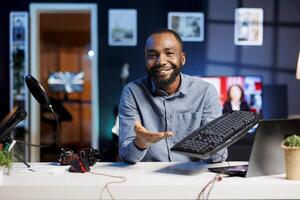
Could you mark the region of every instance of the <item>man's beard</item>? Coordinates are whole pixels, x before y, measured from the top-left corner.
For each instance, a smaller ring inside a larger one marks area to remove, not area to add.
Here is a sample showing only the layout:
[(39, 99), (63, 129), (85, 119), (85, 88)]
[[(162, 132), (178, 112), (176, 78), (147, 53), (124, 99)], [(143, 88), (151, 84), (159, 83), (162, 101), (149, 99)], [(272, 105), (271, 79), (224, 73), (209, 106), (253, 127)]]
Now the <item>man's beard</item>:
[(156, 66), (152, 68), (149, 71), (146, 67), (146, 70), (149, 76), (154, 80), (157, 85), (158, 88), (164, 88), (172, 84), (176, 79), (176, 78), (180, 73), (182, 69), (182, 66), (179, 66), (178, 68), (174, 65), (172, 65), (172, 67), (173, 71), (168, 79), (161, 79), (156, 75), (155, 71), (160, 68), (164, 68), (161, 66)]

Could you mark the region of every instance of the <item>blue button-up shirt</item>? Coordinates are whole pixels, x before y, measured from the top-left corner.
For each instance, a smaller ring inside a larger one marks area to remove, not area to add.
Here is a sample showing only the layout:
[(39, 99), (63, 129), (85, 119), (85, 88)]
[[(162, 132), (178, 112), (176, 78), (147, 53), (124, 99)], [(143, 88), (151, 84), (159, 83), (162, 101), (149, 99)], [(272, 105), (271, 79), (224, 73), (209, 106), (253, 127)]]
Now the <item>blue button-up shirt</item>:
[[(119, 108), (119, 141), (120, 145), (119, 152), (122, 159), (127, 162), (134, 163), (141, 161), (175, 161), (182, 162), (195, 160), (193, 158), (170, 151), (170, 148), (199, 127), (221, 115), (221, 107), (216, 89), (210, 84), (197, 77), (181, 74), (181, 81), (180, 86), (177, 92), (169, 96), (166, 92), (158, 89), (153, 81), (148, 76), (129, 83), (124, 87), (121, 98)], [(171, 131), (176, 134), (171, 137), (163, 139), (158, 142), (151, 145), (145, 150), (138, 149), (134, 143), (136, 134), (134, 130), (134, 121), (139, 120), (145, 128), (151, 131)], [(227, 159), (227, 148), (210, 157), (212, 162), (218, 162)]]

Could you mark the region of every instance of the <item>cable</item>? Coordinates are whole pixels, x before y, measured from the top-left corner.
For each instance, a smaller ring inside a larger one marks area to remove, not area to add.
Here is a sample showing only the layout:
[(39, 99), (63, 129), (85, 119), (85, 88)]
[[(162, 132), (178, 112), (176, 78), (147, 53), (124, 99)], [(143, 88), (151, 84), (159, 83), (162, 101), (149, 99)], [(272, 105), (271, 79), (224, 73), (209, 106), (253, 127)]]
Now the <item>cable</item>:
[(170, 151), (167, 138), (165, 138), (167, 149), (168, 154), (168, 158), (169, 162), (173, 161), (171, 159)]
[[(197, 197), (197, 199), (201, 200), (204, 199), (208, 199), (211, 192), (213, 188), (216, 181), (220, 181), (222, 180), (222, 176), (221, 178), (220, 173), (216, 173), (216, 174), (203, 188), (200, 192)], [(221, 154), (217, 153), (216, 155), (220, 156), (224, 161), (227, 159), (224, 156), (225, 151), (224, 153), (223, 151), (223, 154)], [(230, 165), (229, 161), (226, 161), (227, 163), (227, 167), (230, 167)], [(205, 197), (205, 193), (208, 188), (208, 190), (206, 195)]]
[(56, 121), (57, 127), (56, 135), (55, 137), (55, 141), (58, 149), (60, 146), (60, 141), (59, 137), (60, 133), (60, 127), (58, 119), (55, 113), (51, 104), (50, 103), (49, 107)]
[[(197, 199), (201, 200), (204, 199), (205, 199), (205, 200), (209, 198), (210, 193), (216, 181), (221, 181), (222, 179), (222, 178), (218, 172), (203, 188), (200, 192), (198, 196), (197, 195)], [(209, 189), (208, 191), (206, 196), (205, 193), (207, 189), (208, 187)], [(210, 189), (209, 187), (210, 185)]]
[(42, 148), (47, 147), (49, 146), (41, 145), (40, 145), (28, 143), (24, 141), (16, 140), (14, 138), (14, 142), (15, 140), (16, 142), (30, 146)]
[(24, 160), (16, 154), (12, 153), (13, 156), (15, 157), (25, 165), (26, 165), (27, 168), (30, 168), (32, 166), (29, 164)]
[(110, 181), (105, 184), (104, 187), (101, 192), (100, 199), (102, 199), (103, 193), (105, 189), (106, 189), (109, 195), (112, 200), (116, 200), (115, 199), (112, 194), (109, 188), (109, 185), (115, 183), (125, 183), (127, 180), (127, 178), (123, 176), (117, 176), (106, 174), (94, 172), (90, 171), (91, 174), (99, 175), (115, 178), (122, 179), (119, 181)]

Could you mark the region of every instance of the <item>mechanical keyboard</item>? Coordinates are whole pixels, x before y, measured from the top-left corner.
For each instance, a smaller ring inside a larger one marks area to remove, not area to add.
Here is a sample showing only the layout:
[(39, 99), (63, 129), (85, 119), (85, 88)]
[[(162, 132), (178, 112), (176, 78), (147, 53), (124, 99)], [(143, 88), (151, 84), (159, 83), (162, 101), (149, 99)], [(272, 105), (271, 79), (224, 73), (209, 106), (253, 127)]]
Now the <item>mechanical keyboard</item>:
[(234, 111), (230, 113), (226, 113), (201, 127), (197, 129), (171, 148), (171, 151), (177, 152), (186, 155), (203, 159), (207, 159), (208, 158), (222, 149), (229, 146), (237, 141), (247, 134), (247, 133), (253, 126), (257, 124), (261, 117), (261, 114), (245, 111)]

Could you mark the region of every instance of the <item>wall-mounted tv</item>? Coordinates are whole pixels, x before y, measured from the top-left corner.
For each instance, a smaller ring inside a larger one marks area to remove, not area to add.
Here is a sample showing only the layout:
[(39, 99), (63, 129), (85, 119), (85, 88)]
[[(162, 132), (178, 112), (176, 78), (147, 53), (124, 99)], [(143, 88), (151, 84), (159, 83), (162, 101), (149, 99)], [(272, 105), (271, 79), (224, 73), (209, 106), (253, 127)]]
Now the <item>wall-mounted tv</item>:
[(247, 105), (250, 111), (257, 112), (261, 112), (262, 110), (262, 91), (263, 81), (261, 76), (217, 76), (215, 77), (201, 77), (201, 79), (210, 83), (215, 86), (218, 92), (220, 99), (221, 104), (224, 108), (224, 103), (226, 102), (228, 95), (227, 95), (229, 87), (233, 85), (238, 85), (243, 89), (244, 93), (244, 101), (249, 105)]

